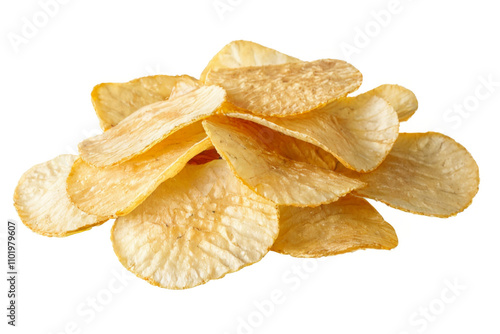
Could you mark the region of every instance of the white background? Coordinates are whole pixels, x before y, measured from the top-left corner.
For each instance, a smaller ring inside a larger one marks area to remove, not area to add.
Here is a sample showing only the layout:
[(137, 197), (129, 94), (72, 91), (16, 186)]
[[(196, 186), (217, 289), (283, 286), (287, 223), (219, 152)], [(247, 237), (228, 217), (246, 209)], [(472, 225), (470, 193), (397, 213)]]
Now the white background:
[[(7, 333), (348, 333), (500, 333), (500, 303), (498, 181), (500, 83), (499, 7), (491, 0), (459, 1), (402, 0), (384, 24), (377, 23), (374, 14), (393, 9), (389, 0), (363, 1), (266, 1), (262, 0), (138, 1), (67, 1), (44, 23), (41, 4), (36, 0), (2, 1), (0, 7), (1, 42), (0, 81), (1, 103), (1, 215), (2, 222), (1, 268), (6, 268), (5, 234), (7, 218), (19, 220), (12, 204), (12, 193), (21, 174), (33, 165), (62, 154), (75, 152), (77, 143), (100, 130), (89, 98), (92, 87), (100, 82), (123, 81), (151, 74), (189, 74), (197, 77), (211, 57), (225, 44), (236, 39), (251, 40), (305, 60), (332, 58), (347, 59), (365, 75), (360, 93), (384, 83), (397, 83), (415, 91), (421, 105), (414, 117), (400, 128), (404, 132), (442, 131), (467, 147), (479, 164), (481, 179), (480, 190), (469, 209), (453, 218), (442, 219), (413, 215), (373, 203), (398, 232), (400, 245), (393, 251), (360, 251), (310, 262), (270, 252), (261, 262), (219, 280), (185, 291), (168, 291), (125, 274), (123, 284), (113, 278), (124, 273), (113, 252), (109, 236), (112, 221), (85, 233), (61, 239), (37, 236), (21, 224), (19, 228), (19, 326)], [(41, 28), (15, 48), (9, 40), (14, 34), (21, 36), (25, 18), (32, 23), (34, 15)], [(281, 292), (283, 301), (262, 313), (256, 305)], [(6, 286), (3, 278), (0, 287), (2, 328), (6, 328)], [(309, 269), (308, 275), (292, 273), (294, 266)], [(88, 302), (96, 297), (99, 311), (93, 311)], [(461, 285), (457, 293), (447, 291), (448, 284)], [(357, 49), (352, 56), (341, 49), (349, 45)], [(497, 83), (489, 89), (481, 82), (489, 78)], [(370, 37), (363, 41), (358, 31), (368, 30)], [(230, 6), (218, 13), (213, 4)], [(430, 308), (427, 319), (420, 313)], [(482, 98), (474, 97), (478, 89)]]

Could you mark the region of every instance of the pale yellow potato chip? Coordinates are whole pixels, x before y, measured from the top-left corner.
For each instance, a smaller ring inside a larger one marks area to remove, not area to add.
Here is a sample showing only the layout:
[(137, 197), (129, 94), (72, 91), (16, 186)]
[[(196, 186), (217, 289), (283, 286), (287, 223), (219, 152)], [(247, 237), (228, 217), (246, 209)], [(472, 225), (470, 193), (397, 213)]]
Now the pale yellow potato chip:
[(375, 169), (386, 157), (398, 135), (399, 127), (398, 117), (392, 106), (385, 100), (369, 92), (358, 96), (340, 99), (330, 103), (325, 106), (305, 114), (288, 117), (262, 117), (246, 113), (236, 112), (227, 114), (228, 116), (246, 119), (266, 126), (278, 131), (318, 146), (335, 156), (345, 167), (364, 172)]
[(203, 85), (200, 81), (194, 80), (188, 81), (184, 80), (182, 81), (178, 81), (172, 89), (171, 93), (169, 98), (172, 98), (183, 95), (192, 91), (197, 88), (201, 87)]
[[(309, 156), (300, 154), (302, 149), (307, 149), (305, 142), (302, 146), (299, 140), (293, 138), (251, 122), (225, 117), (219, 117), (204, 121), (203, 124), (213, 144), (219, 153), (228, 163), (238, 177), (256, 193), (280, 205), (307, 206), (315, 206), (334, 201), (355, 189), (365, 186), (362, 182), (357, 182), (331, 170), (325, 169), (304, 161), (309, 160)], [(291, 156), (298, 157), (300, 161), (290, 159)]]
[(154, 285), (171, 289), (183, 289), (190, 288), (221, 277), (258, 261), (268, 252), (278, 234), (278, 210), (274, 204), (252, 192), (237, 179), (223, 160), (215, 160), (204, 165), (188, 165), (176, 176), (160, 185), (151, 196), (127, 216), (118, 217), (112, 230), (112, 240), (114, 250), (122, 264), (133, 273)]
[(400, 122), (408, 120), (415, 112), (418, 108), (418, 100), (413, 92), (403, 87), (398, 85), (388, 84), (384, 84), (370, 91), (372, 93), (384, 99), (390, 103), (394, 108), (397, 113)]
[(282, 117), (305, 113), (313, 109), (339, 98), (343, 97), (359, 88), (362, 81), (362, 75), (357, 69), (348, 63), (340, 60), (323, 59), (311, 62), (298, 62), (273, 65), (232, 68), (221, 68), (217, 70), (211, 70), (207, 75), (205, 83), (219, 85), (227, 91), (229, 103), (258, 115)]
[(35, 232), (45, 236), (58, 237), (62, 237), (84, 231), (101, 224), (108, 220), (108, 218), (89, 215), (77, 208), (70, 200), (66, 190), (66, 179), (77, 156), (68, 155), (61, 155), (49, 161), (36, 165), (23, 174), (16, 188), (14, 195), (14, 205), (21, 219), (26, 226)]
[(86, 139), (79, 144), (80, 157), (88, 163), (97, 167), (103, 167), (118, 164), (144, 152), (165, 138), (176, 130), (216, 113), (224, 101), (226, 94), (222, 88), (215, 86), (202, 86), (180, 96), (146, 106), (135, 112), (112, 128), (100, 135)]
[(169, 98), (172, 89), (178, 82), (197, 82), (197, 80), (187, 75), (178, 76), (158, 75), (137, 78), (126, 83), (103, 83), (95, 86), (91, 94), (92, 101), (102, 129), (107, 130), (117, 124), (132, 113), (145, 106)]
[(366, 200), (348, 195), (335, 202), (312, 208), (301, 208), (285, 206), (280, 207), (280, 230), (279, 235), (274, 244), (272, 250), (279, 253), (286, 254), (296, 257), (302, 257), (313, 258), (340, 254), (361, 249), (391, 249), (397, 246), (398, 242), (397, 236), (392, 226), (385, 222), (383, 218)]
[(182, 169), (189, 160), (197, 154), (212, 146), (200, 122), (196, 122), (174, 133), (145, 152), (129, 160), (117, 165), (106, 167), (93, 167), (79, 158), (74, 164), (71, 172), (67, 180), (67, 189), (71, 199), (80, 209), (90, 214), (113, 217), (125, 215), (133, 210), (165, 180), (174, 176)]
[(349, 177), (354, 177), (367, 183), (367, 187), (357, 190), (357, 194), (383, 202), (393, 207), (410, 212), (429, 216), (448, 217), (457, 214), (469, 206), (478, 190), (479, 182), (479, 172), (478, 167), (472, 156), (464, 147), (445, 135), (438, 133), (429, 132), (427, 133), (401, 133), (390, 153), (381, 165), (371, 173), (362, 174), (347, 170), (343, 170)]
[(250, 41), (238, 40), (229, 43), (220, 50), (210, 61), (200, 76), (200, 80), (204, 81), (208, 73), (213, 70), (217, 70), (223, 68), (234, 68), (252, 66), (272, 65), (295, 62), (299, 62), (301, 60), (279, 52), (275, 50)]

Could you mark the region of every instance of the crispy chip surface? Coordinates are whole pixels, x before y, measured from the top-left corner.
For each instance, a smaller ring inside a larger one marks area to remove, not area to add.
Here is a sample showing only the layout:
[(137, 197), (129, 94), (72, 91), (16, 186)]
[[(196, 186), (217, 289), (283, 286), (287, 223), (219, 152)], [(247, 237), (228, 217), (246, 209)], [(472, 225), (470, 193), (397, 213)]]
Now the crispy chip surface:
[(74, 164), (71, 172), (67, 180), (67, 189), (72, 201), (82, 210), (93, 215), (116, 217), (127, 214), (137, 206), (165, 180), (176, 175), (193, 156), (212, 146), (212, 145), (199, 121), (178, 131), (154, 146), (149, 150), (133, 158), (118, 165), (106, 167), (93, 167), (79, 158)]
[(112, 239), (114, 250), (123, 265), (138, 276), (157, 286), (173, 289), (183, 289), (196, 286), (238, 270), (261, 259), (269, 250), (278, 234), (278, 211), (274, 204), (252, 192), (237, 179), (223, 160), (216, 160), (203, 165), (187, 165), (178, 175), (159, 186), (153, 194), (131, 213), (116, 220), (112, 230)]
[(221, 159), (220, 155), (217, 153), (216, 149), (212, 147), (212, 148), (206, 150), (193, 157), (188, 163), (191, 164), (197, 165), (204, 164), (211, 161), (219, 159)]
[(52, 160), (36, 165), (23, 174), (16, 188), (14, 195), (14, 205), (21, 219), (25, 225), (35, 232), (47, 236), (62, 237), (87, 230), (94, 226), (99, 225), (105, 222), (107, 218), (88, 215), (77, 208), (70, 200), (66, 191), (66, 179), (77, 156), (71, 155), (60, 155)]
[(399, 85), (386, 84), (378, 87), (370, 91), (372, 93), (384, 99), (390, 103), (393, 107), (397, 113), (400, 122), (408, 120), (415, 112), (418, 108), (418, 100), (413, 92)]
[(168, 100), (159, 102), (146, 106), (135, 112), (114, 127), (100, 135), (82, 141), (79, 145), (80, 157), (88, 163), (97, 167), (101, 167), (118, 164), (144, 152), (176, 130), (214, 114), (224, 101), (226, 94), (222, 88), (215, 86), (202, 86), (187, 93)]
[(200, 76), (200, 80), (204, 81), (208, 73), (212, 70), (217, 70), (223, 68), (233, 68), (253, 66), (271, 65), (295, 62), (299, 62), (301, 60), (279, 52), (275, 50), (250, 41), (239, 40), (231, 42), (222, 48), (211, 60)]
[(387, 101), (369, 92), (358, 96), (340, 99), (314, 111), (305, 114), (288, 117), (261, 117), (245, 113), (229, 113), (228, 116), (246, 119), (269, 127), (275, 130), (318, 146), (331, 153), (346, 167), (363, 172), (372, 170), (380, 164), (389, 152), (398, 135), (399, 123), (397, 115), (393, 108)]
[[(228, 163), (238, 177), (256, 193), (280, 205), (309, 206), (315, 206), (334, 201), (353, 190), (364, 186), (364, 184), (345, 177), (338, 173), (317, 166), (307, 162), (309, 158), (308, 154), (303, 156), (302, 151), (307, 151), (307, 144), (293, 138), (251, 122), (225, 117), (219, 117), (204, 121), (203, 123), (213, 144), (220, 154)], [(289, 159), (296, 157), (300, 161)]]
[(443, 217), (448, 217), (463, 211), (471, 202), (478, 190), (479, 180), (478, 166), (471, 155), (464, 147), (445, 135), (438, 133), (428, 132), (430, 133), (401, 133), (392, 150), (383, 163), (374, 172), (363, 174), (345, 170), (346, 175), (357, 178), (367, 183), (367, 187), (358, 190), (357, 194), (383, 202), (391, 206), (402, 210), (424, 215)]
[(222, 68), (210, 71), (207, 75), (206, 83), (219, 85), (227, 91), (229, 102), (238, 107), (247, 110), (257, 115), (281, 117), (304, 113), (348, 94), (358, 89), (362, 81), (362, 75), (357, 69), (348, 63), (340, 60), (324, 59), (311, 62), (297, 62), (274, 65), (242, 67), (238, 68)]
[(339, 254), (367, 248), (380, 249), (391, 249), (397, 246), (398, 240), (395, 231), (391, 225), (385, 222), (383, 218), (366, 200), (348, 195), (335, 202), (312, 208), (301, 208), (284, 206), (280, 208), (280, 230), (278, 238), (272, 248), (276, 252), (297, 257), (319, 257)]
[(103, 83), (95, 86), (91, 94), (92, 101), (102, 129), (106, 130), (116, 125), (122, 120), (139, 109), (147, 105), (169, 98), (172, 89), (178, 82), (195, 82), (198, 80), (186, 75), (179, 76), (157, 75), (135, 79), (124, 83)]

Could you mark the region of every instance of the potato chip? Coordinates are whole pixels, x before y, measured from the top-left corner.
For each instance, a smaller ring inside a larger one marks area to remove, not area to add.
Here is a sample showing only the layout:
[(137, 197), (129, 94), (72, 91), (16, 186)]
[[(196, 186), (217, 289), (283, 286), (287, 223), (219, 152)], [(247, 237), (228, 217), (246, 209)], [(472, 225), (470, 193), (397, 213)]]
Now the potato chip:
[(400, 122), (408, 120), (415, 112), (418, 108), (418, 100), (413, 92), (401, 86), (397, 85), (386, 84), (378, 87), (370, 91), (372, 93), (384, 99), (390, 103), (393, 107), (397, 113)]
[(392, 150), (385, 160), (375, 171), (365, 174), (356, 173), (348, 170), (343, 171), (349, 176), (357, 178), (367, 183), (368, 187), (357, 190), (357, 194), (383, 202), (398, 209), (428, 216), (447, 217), (457, 214), (469, 206), (478, 190), (479, 180), (478, 166), (468, 151), (452, 139), (442, 134), (430, 132), (428, 133), (401, 133)]
[(297, 257), (319, 257), (340, 254), (366, 248), (379, 249), (391, 249), (397, 246), (398, 242), (397, 236), (392, 226), (385, 222), (383, 218), (366, 200), (349, 195), (335, 202), (312, 208), (301, 208), (285, 206), (280, 207), (280, 222), (279, 235), (272, 248), (276, 252)]
[(21, 219), (26, 226), (35, 232), (46, 236), (57, 237), (62, 237), (84, 231), (101, 224), (105, 222), (108, 218), (89, 215), (81, 211), (74, 205), (71, 202), (66, 191), (66, 179), (77, 156), (68, 155), (61, 155), (49, 161), (36, 165), (23, 174), (16, 188), (14, 195), (14, 205)]
[[(299, 155), (301, 146), (298, 140), (273, 131), (255, 123), (223, 117), (204, 120), (203, 124), (218, 153), (225, 159), (238, 177), (256, 193), (280, 205), (307, 206), (315, 206), (334, 201), (353, 190), (364, 186), (364, 184), (342, 176), (334, 171), (321, 168), (306, 162), (293, 160), (284, 156), (285, 153)], [(301, 160), (306, 160), (307, 156), (303, 156)]]
[(215, 86), (203, 86), (183, 95), (164, 101), (159, 102), (146, 106), (135, 112), (114, 127), (100, 135), (82, 141), (79, 145), (79, 149), (82, 159), (88, 163), (97, 167), (103, 167), (117, 164), (127, 160), (147, 150), (173, 132), (183, 127), (214, 114), (224, 101), (226, 94), (222, 88)]
[(220, 155), (217, 153), (216, 149), (212, 147), (212, 148), (206, 150), (193, 157), (188, 163), (191, 164), (197, 165), (204, 164), (211, 161), (218, 159), (221, 159)]
[(112, 230), (112, 241), (115, 252), (123, 265), (138, 276), (157, 286), (172, 289), (183, 289), (190, 288), (221, 277), (258, 261), (268, 252), (278, 234), (278, 211), (274, 204), (252, 192), (237, 179), (223, 160), (216, 160), (203, 165), (187, 165), (178, 175), (159, 186), (154, 193), (130, 214), (117, 219)]
[(238, 40), (230, 43), (223, 47), (212, 59), (202, 73), (200, 77), (200, 81), (204, 81), (208, 73), (213, 70), (217, 70), (223, 68), (234, 68), (252, 66), (272, 65), (295, 62), (300, 62), (299, 59), (289, 56), (272, 49), (250, 41)]
[(212, 145), (199, 121), (176, 132), (154, 146), (148, 151), (118, 165), (106, 167), (93, 167), (79, 158), (74, 164), (71, 172), (67, 180), (67, 189), (72, 201), (82, 210), (88, 213), (100, 216), (107, 216), (114, 217), (124, 215), (130, 212), (136, 207), (164, 181), (176, 175), (193, 156), (212, 146)]
[(390, 150), (398, 135), (399, 127), (398, 117), (392, 106), (383, 99), (370, 93), (366, 93), (358, 96), (340, 99), (314, 111), (306, 114), (288, 117), (260, 117), (246, 113), (229, 113), (228, 116), (246, 119), (266, 126), (278, 131), (318, 146), (335, 156), (345, 167), (364, 172), (372, 170), (382, 162)]
[(173, 87), (169, 98), (173, 98), (179, 96), (184, 95), (204, 85), (199, 81), (192, 80), (188, 81), (184, 80), (185, 81), (178, 81), (174, 87)]
[(157, 75), (135, 79), (125, 83), (103, 83), (95, 86), (91, 94), (92, 101), (102, 129), (107, 130), (116, 125), (122, 120), (132, 113), (145, 106), (169, 98), (172, 89), (178, 82), (195, 82), (198, 80), (186, 75), (179, 76)]
[(358, 89), (362, 81), (362, 74), (351, 65), (341, 60), (325, 59), (311, 62), (298, 62), (273, 65), (244, 67), (238, 68), (221, 68), (217, 70), (211, 70), (207, 75), (205, 83), (219, 85), (227, 91), (229, 102), (238, 107), (247, 110), (257, 115), (281, 117), (304, 113), (348, 94)]

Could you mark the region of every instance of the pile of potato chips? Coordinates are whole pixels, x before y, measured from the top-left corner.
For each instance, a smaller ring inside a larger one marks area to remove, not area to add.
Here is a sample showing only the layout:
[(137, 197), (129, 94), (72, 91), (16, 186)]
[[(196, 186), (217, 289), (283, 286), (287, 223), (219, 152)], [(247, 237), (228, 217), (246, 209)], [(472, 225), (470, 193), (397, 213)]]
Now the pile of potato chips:
[(138, 276), (157, 286), (173, 289), (190, 288), (221, 277), (260, 260), (269, 250), (298, 257), (321, 257), (364, 249), (392, 249), (399, 243), (395, 231), (364, 198), (378, 200), (398, 209), (427, 216), (448, 217), (464, 210), (478, 191), (479, 177), (478, 167), (466, 149), (447, 136), (437, 133), (399, 133), (399, 123), (408, 120), (417, 109), (417, 100), (412, 92), (398, 85), (383, 85), (357, 96), (346, 96), (359, 88), (363, 77), (358, 70), (344, 61), (328, 59), (306, 62), (251, 42), (235, 41), (225, 46), (209, 63), (198, 80), (188, 76), (155, 75), (121, 83), (106, 83), (96, 86), (92, 93), (92, 101), (104, 132), (79, 144), (79, 156), (62, 155), (32, 168), (23, 175), (15, 191), (14, 201), (21, 220), (32, 230), (46, 236), (65, 236), (84, 231), (116, 217), (111, 236), (115, 253), (124, 266)]

